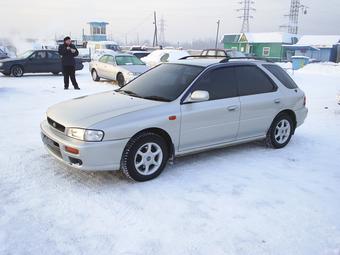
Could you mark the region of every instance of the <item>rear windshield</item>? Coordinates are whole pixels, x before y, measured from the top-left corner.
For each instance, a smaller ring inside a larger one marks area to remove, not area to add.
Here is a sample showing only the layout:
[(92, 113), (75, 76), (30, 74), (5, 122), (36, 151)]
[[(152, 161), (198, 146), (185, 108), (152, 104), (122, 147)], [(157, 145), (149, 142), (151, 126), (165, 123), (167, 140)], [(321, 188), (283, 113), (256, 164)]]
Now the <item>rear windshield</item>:
[(297, 87), (297, 86), (293, 79), (280, 67), (276, 65), (272, 65), (264, 64), (263, 66), (270, 72), (286, 87), (290, 89), (296, 89)]
[(129, 83), (120, 90), (129, 94), (144, 98), (151, 99), (166, 101), (172, 101), (179, 97), (184, 91), (203, 70), (203, 67), (186, 65), (178, 64), (163, 64), (156, 67), (145, 73)]

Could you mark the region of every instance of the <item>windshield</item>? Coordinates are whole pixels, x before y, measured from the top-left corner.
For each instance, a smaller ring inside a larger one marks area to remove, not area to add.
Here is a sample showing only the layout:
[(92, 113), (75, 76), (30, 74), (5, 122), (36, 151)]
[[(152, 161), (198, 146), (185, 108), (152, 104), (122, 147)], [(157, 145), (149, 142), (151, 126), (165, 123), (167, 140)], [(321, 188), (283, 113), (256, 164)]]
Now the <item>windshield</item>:
[(145, 65), (145, 63), (140, 60), (135, 56), (117, 56), (115, 57), (117, 65)]
[(203, 67), (186, 65), (178, 64), (162, 64), (152, 69), (129, 83), (118, 91), (124, 92), (133, 96), (140, 97), (153, 100), (166, 101), (172, 101), (178, 98), (184, 91), (193, 81), (204, 69)]
[(22, 54), (17, 57), (19, 58), (26, 58), (30, 56), (34, 51), (32, 50), (28, 50), (30, 51), (27, 51)]

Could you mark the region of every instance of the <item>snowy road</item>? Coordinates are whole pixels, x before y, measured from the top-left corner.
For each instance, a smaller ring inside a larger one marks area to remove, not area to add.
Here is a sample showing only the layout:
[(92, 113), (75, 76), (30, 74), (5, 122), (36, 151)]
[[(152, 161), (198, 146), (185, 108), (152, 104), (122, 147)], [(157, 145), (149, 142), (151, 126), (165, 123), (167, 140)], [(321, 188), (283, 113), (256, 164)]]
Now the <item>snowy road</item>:
[(158, 179), (145, 183), (133, 183), (127, 180), (119, 173), (87, 173), (67, 168), (58, 163), (47, 154), (40, 140), (39, 124), (48, 106), (66, 99), (112, 89), (112, 84), (92, 82), (89, 74), (84, 70), (78, 77), (82, 91), (63, 91), (62, 76), (30, 75), (19, 79), (0, 76), (0, 248), (0, 254), (101, 254), (150, 255), (154, 254), (193, 255), (247, 254), (260, 255), (270, 254), (281, 255), (340, 255), (340, 107), (335, 104), (336, 87), (340, 82), (340, 66), (313, 64), (295, 73), (294, 78), (306, 93), (310, 112), (306, 123), (298, 129), (290, 144), (282, 150), (267, 149), (260, 142), (218, 150), (178, 159), (174, 165), (168, 167)]

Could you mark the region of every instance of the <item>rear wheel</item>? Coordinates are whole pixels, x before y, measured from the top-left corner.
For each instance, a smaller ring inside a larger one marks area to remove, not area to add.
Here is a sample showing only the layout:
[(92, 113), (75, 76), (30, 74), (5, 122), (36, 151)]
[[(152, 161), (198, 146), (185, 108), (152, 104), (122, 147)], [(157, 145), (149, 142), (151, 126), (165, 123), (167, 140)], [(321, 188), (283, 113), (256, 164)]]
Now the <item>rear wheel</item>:
[(23, 68), (21, 67), (22, 66), (16, 65), (12, 67), (11, 70), (11, 74), (15, 77), (22, 77), (24, 73)]
[(279, 115), (274, 119), (274, 120), (267, 134), (266, 141), (267, 146), (273, 148), (277, 149), (285, 147), (289, 142), (294, 132), (294, 127), (292, 119), (288, 114), (284, 113)]
[(94, 68), (92, 71), (92, 77), (93, 81), (97, 81), (95, 82), (100, 81), (100, 77), (98, 75), (96, 70)]
[(150, 180), (155, 178), (160, 175), (165, 167), (169, 157), (169, 152), (168, 147), (165, 140), (160, 136), (156, 134), (152, 133), (141, 133), (135, 137), (130, 140), (125, 149), (122, 156), (121, 167), (122, 170), (126, 176), (135, 181), (141, 182)]
[(122, 73), (119, 73), (117, 76), (117, 78), (118, 86), (123, 87), (125, 84), (125, 79)]

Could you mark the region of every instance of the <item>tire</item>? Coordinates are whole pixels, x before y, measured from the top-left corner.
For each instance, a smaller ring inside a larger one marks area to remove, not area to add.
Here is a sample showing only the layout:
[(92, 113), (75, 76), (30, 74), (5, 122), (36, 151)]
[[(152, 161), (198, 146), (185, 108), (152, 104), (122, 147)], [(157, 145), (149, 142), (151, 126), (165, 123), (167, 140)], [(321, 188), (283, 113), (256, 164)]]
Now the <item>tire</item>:
[(98, 75), (96, 70), (94, 68), (91, 73), (93, 81), (97, 81), (96, 82), (100, 81), (100, 77)]
[(122, 156), (121, 165), (121, 169), (126, 176), (131, 179), (135, 181), (140, 182), (148, 181), (155, 178), (159, 176), (165, 167), (169, 158), (169, 151), (168, 146), (165, 140), (159, 135), (149, 132), (145, 132), (147, 133), (142, 133), (132, 138), (129, 142), (125, 148)]
[(120, 73), (117, 75), (117, 79), (118, 85), (119, 87), (123, 87), (125, 84), (125, 79), (122, 73)]
[(271, 148), (278, 149), (285, 147), (290, 141), (292, 136), (294, 133), (294, 126), (292, 118), (287, 114), (286, 113), (282, 113), (277, 116), (274, 120), (269, 130), (268, 131), (267, 136), (265, 141), (267, 146)]
[(52, 72), (53, 75), (59, 75), (59, 72)]
[(15, 66), (11, 67), (11, 74), (15, 77), (22, 77), (24, 73), (24, 71), (22, 67), (18, 65), (13, 65)]

